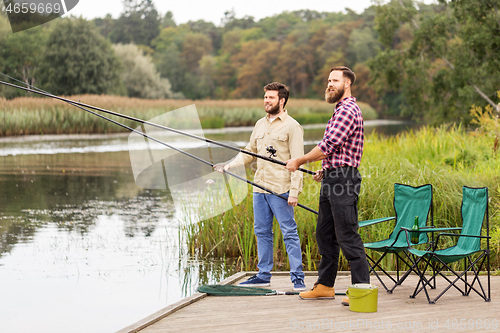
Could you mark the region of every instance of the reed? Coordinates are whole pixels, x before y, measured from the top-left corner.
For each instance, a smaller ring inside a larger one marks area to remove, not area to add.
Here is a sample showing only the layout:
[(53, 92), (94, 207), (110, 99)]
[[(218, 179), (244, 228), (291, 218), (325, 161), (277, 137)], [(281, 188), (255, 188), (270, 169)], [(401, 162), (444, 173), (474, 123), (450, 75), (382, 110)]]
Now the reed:
[[(467, 132), (461, 127), (443, 126), (438, 128), (425, 127), (415, 132), (411, 131), (392, 137), (385, 137), (375, 133), (367, 136), (362, 164), (360, 168), (363, 178), (358, 206), (360, 220), (365, 220), (394, 215), (393, 203), (394, 183), (400, 183), (416, 186), (428, 184), (433, 184), (434, 224), (440, 227), (453, 227), (461, 225), (461, 197), (463, 185), (489, 188), (490, 204), (491, 263), (494, 269), (500, 269), (500, 157), (493, 153), (492, 147), (484, 137), (474, 132)], [(210, 249), (217, 244), (211, 255), (244, 258), (243, 270), (255, 270), (257, 257), (255, 236), (253, 234), (253, 221), (252, 198), (249, 194), (242, 203), (233, 209), (213, 218), (193, 224), (187, 236), (189, 248), (204, 252), (200, 249)], [(315, 236), (316, 215), (296, 207), (295, 216), (303, 253), (303, 261), (307, 269), (317, 269), (319, 257)], [(319, 184), (306, 175), (304, 179), (304, 189), (298, 200), (303, 204), (314, 209), (318, 209)], [(394, 226), (393, 222), (387, 222), (360, 229), (360, 234), (365, 242), (376, 241), (387, 237)], [(285, 248), (279, 228), (275, 221), (274, 230), (275, 263), (277, 269), (289, 269)], [(388, 257), (383, 265), (390, 270), (395, 269), (394, 258)], [(224, 229), (224, 241), (220, 242), (221, 238), (210, 237), (219, 228)], [(340, 269), (348, 270), (348, 262), (342, 257)], [(320, 168), (319, 162), (307, 166), (308, 169), (315, 170)], [(448, 244), (441, 244), (445, 246), (451, 245), (452, 240), (448, 240)], [(249, 180), (252, 175), (248, 169)], [(468, 154), (459, 154), (465, 150)]]
[[(4, 121), (0, 125), (0, 136), (39, 134), (109, 133), (122, 132), (127, 130), (61, 101), (48, 98), (23, 97), (9, 100), (0, 97), (0, 119)], [(197, 101), (187, 100), (148, 100), (116, 96), (78, 95), (67, 98), (144, 120), (149, 120), (170, 111), (193, 104), (196, 106), (203, 128), (216, 128), (236, 126), (251, 126), (264, 115), (262, 99), (222, 100), (201, 100)], [(318, 123), (326, 123), (331, 116), (332, 106), (320, 100), (290, 99), (287, 108), (290, 114), (298, 119), (301, 124)], [(375, 119), (378, 115), (368, 104), (359, 103), (364, 113), (365, 119)], [(118, 121), (130, 127), (137, 127), (137, 123), (106, 115), (110, 118)]]

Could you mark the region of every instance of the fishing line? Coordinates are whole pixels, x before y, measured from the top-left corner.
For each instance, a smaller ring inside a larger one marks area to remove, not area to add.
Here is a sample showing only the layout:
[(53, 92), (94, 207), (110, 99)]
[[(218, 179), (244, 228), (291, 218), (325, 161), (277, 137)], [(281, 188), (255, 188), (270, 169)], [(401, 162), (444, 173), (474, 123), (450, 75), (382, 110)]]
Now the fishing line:
[[(213, 168), (214, 164), (210, 162), (184, 151), (168, 144), (151, 136), (121, 123), (112, 119), (108, 118), (93, 111), (87, 109), (77, 104), (76, 102), (43, 92), (35, 91), (31, 89), (26, 88), (12, 84), (0, 81), (0, 83), (16, 88), (32, 92), (54, 98), (59, 99), (68, 103), (80, 109), (90, 113), (99, 117), (105, 120), (107, 120), (123, 128), (147, 138), (187, 156), (188, 156), (200, 162), (210, 166)], [(269, 193), (288, 201), (286, 197), (262, 186), (228, 171), (224, 171), (225, 174), (228, 174), (251, 185), (261, 189)], [(318, 214), (318, 212), (308, 207), (298, 203), (297, 206), (316, 214)]]
[[(77, 105), (116, 116), (166, 130), (179, 134), (210, 143), (239, 152), (274, 163), (286, 166), (285, 162), (269, 157), (261, 155), (242, 149), (238, 148), (216, 141), (181, 131), (162, 125), (126, 115), (104, 109), (87, 104), (71, 100), (51, 94), (43, 90), (16, 79), (0, 72), (0, 74), (11, 79), (26, 85), (32, 89), (26, 88), (2, 81), (0, 83), (8, 86), (39, 94), (43, 96), (50, 97), (66, 102), (75, 106)], [(298, 168), (298, 171), (312, 175), (316, 174), (315, 172), (302, 168)]]

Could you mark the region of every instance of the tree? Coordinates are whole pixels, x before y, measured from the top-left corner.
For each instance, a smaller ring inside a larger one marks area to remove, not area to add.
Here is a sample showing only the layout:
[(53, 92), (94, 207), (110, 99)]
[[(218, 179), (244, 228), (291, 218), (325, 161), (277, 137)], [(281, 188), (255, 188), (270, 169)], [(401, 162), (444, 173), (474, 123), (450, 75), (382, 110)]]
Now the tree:
[(364, 63), (369, 59), (374, 57), (380, 50), (380, 44), (377, 40), (375, 33), (372, 28), (366, 27), (352, 30), (349, 37), (347, 52), (347, 57), (351, 59), (351, 65), (354, 65), (354, 63)]
[(110, 35), (115, 28), (115, 24), (116, 20), (112, 18), (111, 14), (107, 14), (104, 18), (95, 18), (93, 21), (95, 25), (99, 30), (101, 35), (105, 37), (111, 36)]
[(204, 55), (199, 62), (199, 71), (198, 90), (202, 98), (210, 97), (211, 98), (215, 98), (216, 86), (214, 81), (216, 72), (216, 60), (214, 56), (210, 55)]
[(357, 63), (353, 68), (353, 70), (356, 75), (356, 80), (352, 88), (352, 93), (358, 100), (369, 104), (376, 109), (380, 109), (378, 98), (376, 94), (375, 90), (370, 83), (370, 70), (368, 66), (363, 63)]
[[(440, 1), (440, 5), (427, 6), (410, 0), (395, 0), (377, 8), (377, 28), (384, 50), (368, 63), (372, 71), (373, 83), (381, 96), (391, 94), (401, 94), (404, 98), (404, 102), (401, 106), (402, 114), (418, 119), (427, 119), (437, 123), (444, 121), (470, 121), (469, 109), (472, 104), (483, 106), (488, 104), (496, 108), (495, 93), (500, 85), (500, 59), (497, 52), (500, 47), (500, 24), (498, 11), (500, 0), (488, 0), (482, 1), (464, 0)], [(401, 37), (410, 39), (402, 42)]]
[(234, 28), (247, 29), (254, 27), (255, 26), (255, 22), (253, 17), (247, 15), (240, 19), (237, 19), (236, 16), (234, 9), (231, 10), (224, 13), (224, 18), (221, 19), (221, 25), (224, 29), (225, 32), (230, 31), (236, 29)]
[[(45, 42), (47, 38), (47, 32), (41, 27), (36, 27), (25, 31), (10, 34), (2, 41), (0, 41), (0, 59), (2, 59), (2, 71), (12, 76), (19, 78), (24, 82), (31, 85), (36, 85), (38, 80), (38, 70), (42, 61), (41, 56), (45, 48)], [(16, 92), (20, 94), (21, 90)]]
[(161, 23), (161, 19), (152, 1), (153, 0), (122, 0), (124, 10), (120, 17), (115, 22), (112, 31), (109, 33), (109, 37), (113, 43), (128, 43), (132, 42), (136, 44), (151, 45), (151, 41), (155, 39), (159, 35)]
[(155, 50), (153, 60), (162, 77), (168, 78), (172, 86), (172, 91), (182, 91), (184, 84), (186, 69), (181, 57), (182, 46), (184, 37), (189, 31), (185, 25), (183, 25), (176, 27), (168, 27), (163, 29), (155, 40), (153, 40), (152, 45)]
[(273, 81), (272, 69), (276, 62), (279, 52), (279, 43), (275, 41), (271, 41), (264, 39), (248, 41), (241, 44), (241, 48), (239, 52), (230, 59), (236, 70), (236, 89), (231, 93), (231, 97), (236, 98), (255, 98), (261, 94), (263, 85)]
[(171, 11), (167, 11), (167, 13), (166, 13), (161, 21), (161, 25), (163, 28), (170, 27), (176, 27), (177, 25), (175, 21), (174, 22), (173, 14)]
[(314, 77), (314, 55), (309, 45), (309, 40), (310, 36), (307, 30), (297, 27), (297, 29), (290, 33), (284, 41), (281, 47), (280, 52), (273, 70), (274, 77), (281, 81), (286, 83), (290, 88), (290, 93), (295, 96), (305, 96)]
[[(152, 44), (155, 49), (154, 61), (162, 77), (168, 78), (172, 85), (172, 90), (181, 92), (188, 98), (202, 98), (212, 94), (203, 87), (204, 92), (197, 91), (200, 86), (198, 77), (201, 75), (200, 66), (200, 61), (204, 56), (212, 54), (212, 49), (213, 42), (207, 34), (199, 32), (193, 32), (191, 27), (194, 26), (196, 30), (202, 26), (211, 27), (204, 24), (207, 22), (199, 21), (197, 22), (191, 22), (175, 27), (170, 27), (163, 29), (158, 37), (154, 40)], [(204, 67), (204, 72), (207, 73), (208, 68)], [(205, 66), (212, 62), (205, 62)]]
[(118, 84), (119, 63), (109, 42), (102, 37), (92, 23), (81, 18), (63, 19), (55, 24), (48, 37), (40, 72), (43, 74), (42, 80), (46, 89), (55, 94), (71, 95), (76, 94), (96, 94), (113, 93)]
[(122, 70), (120, 77), (126, 87), (128, 96), (133, 97), (155, 99), (171, 98), (172, 94), (170, 82), (166, 79), (162, 79), (156, 69), (150, 57), (144, 55), (142, 51), (134, 44), (118, 44), (113, 46), (114, 51), (121, 62)]
[(212, 53), (212, 44), (210, 38), (203, 34), (197, 33), (188, 33), (185, 37), (184, 41), (182, 45), (182, 52), (181, 56), (185, 64), (188, 71), (192, 71), (198, 68), (199, 62), (203, 56)]
[(272, 40), (283, 41), (286, 37), (295, 27), (295, 25), (303, 23), (302, 18), (292, 13), (286, 12), (281, 13), (283, 14), (276, 15), (272, 17), (268, 17), (263, 19), (259, 22), (257, 26), (261, 28), (268, 39)]
[(212, 50), (218, 50), (221, 46), (222, 37), (220, 28), (216, 27), (213, 23), (202, 20), (197, 21), (190, 21), (185, 24), (191, 32), (203, 34), (207, 36), (211, 40), (212, 44)]
[[(353, 67), (359, 62), (364, 62), (378, 51), (377, 35), (373, 30), (374, 8), (366, 13), (359, 15), (349, 10), (345, 13), (322, 13), (307, 10), (288, 12), (264, 19), (256, 23), (249, 16), (238, 20), (234, 11), (227, 11), (220, 28), (202, 20), (164, 28), (152, 43), (154, 50), (154, 61), (162, 77), (168, 78), (174, 91), (181, 91), (189, 98), (252, 98), (261, 94), (262, 86), (271, 81), (280, 80), (290, 86), (293, 94), (297, 97), (323, 96), (325, 86), (325, 80), (331, 67), (335, 65), (347, 65)], [(365, 84), (362, 95), (373, 99), (373, 91)], [(359, 67), (363, 75), (369, 75), (370, 71), (367, 67)]]
[(207, 96), (200, 93), (198, 88), (200, 84), (199, 79), (200, 73), (200, 62), (203, 57), (212, 53), (212, 42), (209, 37), (203, 34), (190, 32), (186, 35), (182, 45), (181, 62), (186, 70), (184, 78), (185, 80), (182, 91), (186, 97), (193, 99), (199, 99)]

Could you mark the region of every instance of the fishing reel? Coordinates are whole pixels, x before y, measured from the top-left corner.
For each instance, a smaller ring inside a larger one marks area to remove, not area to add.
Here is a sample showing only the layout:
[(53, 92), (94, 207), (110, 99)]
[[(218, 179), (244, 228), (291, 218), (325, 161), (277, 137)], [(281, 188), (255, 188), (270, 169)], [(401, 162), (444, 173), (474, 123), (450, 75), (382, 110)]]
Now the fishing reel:
[(276, 154), (277, 150), (272, 146), (268, 146), (266, 149), (267, 152), (270, 153), (269, 158), (276, 157), (278, 156)]

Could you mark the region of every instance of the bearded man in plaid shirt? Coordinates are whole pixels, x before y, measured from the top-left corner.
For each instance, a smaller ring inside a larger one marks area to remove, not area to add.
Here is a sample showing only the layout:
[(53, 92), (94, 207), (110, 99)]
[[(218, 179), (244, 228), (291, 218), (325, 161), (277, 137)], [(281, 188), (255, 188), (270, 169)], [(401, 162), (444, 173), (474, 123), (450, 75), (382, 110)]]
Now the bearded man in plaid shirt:
[[(321, 181), (321, 188), (319, 204), (319, 212), (316, 230), (316, 237), (321, 258), (318, 273), (318, 279), (312, 290), (298, 294), (303, 299), (333, 299), (335, 295), (334, 286), (339, 264), (339, 254), (340, 248), (350, 264), (352, 283), (370, 283), (369, 270), (363, 243), (358, 232), (358, 215), (357, 204), (361, 181), (361, 176), (358, 170), (363, 152), (364, 136), (364, 131), (362, 114), (355, 97), (351, 96), (351, 86), (355, 80), (355, 75), (348, 67), (340, 66), (331, 69), (325, 94), (326, 101), (331, 104), (336, 104), (335, 111), (326, 128), (323, 140), (307, 154), (301, 157), (287, 161), (286, 168), (290, 171), (296, 171), (302, 164), (314, 161), (322, 160), (322, 170), (318, 171), (314, 177), (315, 181)], [(349, 299), (342, 299), (342, 304), (349, 305)]]

